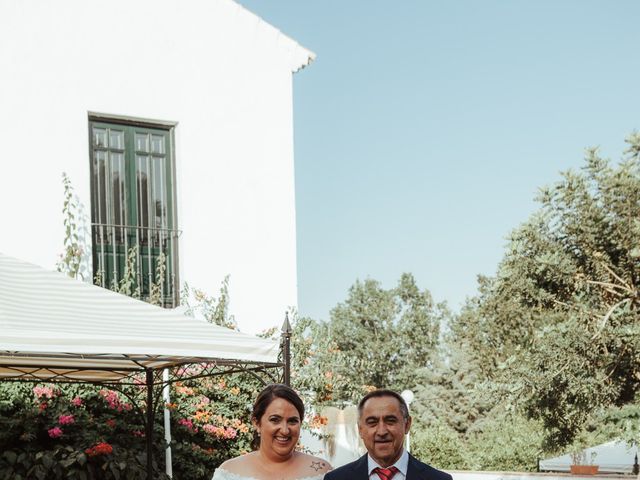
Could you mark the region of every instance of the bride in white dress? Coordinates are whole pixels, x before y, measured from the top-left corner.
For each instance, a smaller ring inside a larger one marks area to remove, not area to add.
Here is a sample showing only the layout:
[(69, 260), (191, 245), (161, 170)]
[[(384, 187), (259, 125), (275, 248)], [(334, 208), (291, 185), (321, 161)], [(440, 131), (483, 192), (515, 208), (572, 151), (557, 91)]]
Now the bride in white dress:
[(299, 452), (295, 450), (300, 435), (301, 423), (304, 416), (304, 404), (294, 390), (285, 385), (275, 384), (266, 387), (258, 396), (253, 407), (251, 419), (255, 430), (253, 446), (256, 450), (248, 454), (225, 461), (214, 473), (213, 480), (322, 480), (325, 473), (332, 469), (331, 465), (323, 459)]

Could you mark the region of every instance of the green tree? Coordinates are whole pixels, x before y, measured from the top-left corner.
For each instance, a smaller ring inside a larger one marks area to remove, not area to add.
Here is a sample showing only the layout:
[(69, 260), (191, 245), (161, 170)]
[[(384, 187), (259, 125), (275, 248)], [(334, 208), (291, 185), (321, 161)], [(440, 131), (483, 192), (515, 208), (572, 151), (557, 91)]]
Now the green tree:
[(309, 393), (318, 404), (327, 403), (332, 403), (335, 389), (341, 390), (348, 387), (348, 378), (338, 377), (333, 375), (335, 360), (332, 356), (338, 352), (337, 346), (329, 334), (329, 329), (326, 323), (316, 321), (308, 317), (298, 317), (293, 314), (293, 330), (291, 340), (291, 371), (292, 385), (300, 391)]
[(346, 301), (339, 303), (331, 312), (328, 323), (318, 323), (306, 318), (298, 324), (294, 340), (299, 342), (296, 352), (300, 358), (298, 376), (294, 379), (316, 393), (317, 400), (336, 404), (357, 402), (367, 390), (384, 387), (399, 390), (415, 387), (415, 370), (430, 365), (439, 340), (440, 323), (449, 315), (445, 305), (435, 305), (429, 292), (418, 288), (412, 275), (404, 273), (401, 277), (396, 287), (386, 290), (375, 280), (358, 281), (350, 288)]
[(515, 411), (509, 411), (499, 406), (481, 420), (475, 423), (466, 436), (467, 458), (468, 468), (475, 470), (537, 471), (537, 460), (542, 456), (543, 446), (543, 429), (540, 421), (528, 419)]
[(416, 372), (416, 381), (415, 398), (411, 406), (415, 423), (421, 427), (429, 429), (436, 425), (444, 424), (462, 438), (474, 423), (484, 418), (494, 406), (494, 402), (487, 391), (481, 387), (485, 379), (468, 353), (454, 344), (450, 344), (446, 356), (437, 360), (433, 368), (427, 367)]
[(511, 235), (505, 255), (494, 278), (480, 278), (479, 294), (453, 323), (452, 332), (460, 339), (495, 388), (496, 398), (517, 398), (531, 418), (540, 418), (545, 428), (548, 448), (558, 448), (569, 444), (604, 409), (621, 406), (633, 401), (640, 386), (640, 327), (638, 315), (640, 264), (640, 135), (634, 134), (628, 140), (629, 148), (623, 161), (615, 166), (599, 156), (597, 149), (588, 149), (582, 171), (563, 173), (561, 181), (550, 187), (542, 189), (538, 198), (541, 208)]
[(467, 445), (461, 436), (446, 423), (440, 420), (436, 420), (427, 426), (414, 423), (410, 431), (411, 451), (412, 454), (423, 461), (443, 469), (468, 469), (471, 460)]

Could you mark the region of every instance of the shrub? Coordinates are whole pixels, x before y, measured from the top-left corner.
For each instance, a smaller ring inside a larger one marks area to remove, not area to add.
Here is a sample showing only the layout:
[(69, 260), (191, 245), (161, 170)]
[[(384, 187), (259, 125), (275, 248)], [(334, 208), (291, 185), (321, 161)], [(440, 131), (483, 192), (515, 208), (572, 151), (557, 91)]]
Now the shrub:
[(457, 432), (452, 428), (443, 422), (437, 421), (428, 426), (416, 424), (411, 428), (411, 450), (412, 454), (424, 461), (438, 468), (447, 469), (463, 469), (467, 468), (469, 458), (466, 446)]
[[(13, 479), (139, 479), (146, 478), (146, 443), (143, 419), (127, 397), (107, 388), (88, 385), (65, 385), (0, 382), (0, 478)], [(173, 468), (175, 478), (190, 480), (210, 479), (214, 469), (225, 460), (249, 450), (252, 436), (249, 417), (253, 400), (263, 386), (251, 375), (220, 376), (175, 383), (171, 390), (171, 421)], [(163, 413), (160, 407), (155, 420), (154, 441), (154, 478), (165, 479)], [(128, 387), (131, 395), (143, 394), (144, 387)]]

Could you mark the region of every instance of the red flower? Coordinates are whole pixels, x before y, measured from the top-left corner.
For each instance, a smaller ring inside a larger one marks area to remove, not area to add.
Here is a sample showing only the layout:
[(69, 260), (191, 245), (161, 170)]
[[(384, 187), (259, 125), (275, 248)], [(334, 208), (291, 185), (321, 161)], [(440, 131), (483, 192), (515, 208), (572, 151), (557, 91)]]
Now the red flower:
[(107, 455), (113, 453), (113, 447), (109, 444), (105, 442), (101, 442), (92, 447), (85, 450), (85, 452), (89, 457), (93, 457), (101, 455)]

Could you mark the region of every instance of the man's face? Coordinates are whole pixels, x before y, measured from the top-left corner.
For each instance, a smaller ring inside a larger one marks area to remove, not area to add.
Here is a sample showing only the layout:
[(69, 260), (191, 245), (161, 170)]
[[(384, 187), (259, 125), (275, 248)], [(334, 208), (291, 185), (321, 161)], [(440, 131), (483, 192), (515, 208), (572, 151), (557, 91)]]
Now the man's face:
[(366, 401), (358, 421), (359, 433), (371, 457), (382, 467), (393, 465), (401, 455), (405, 434), (409, 432), (412, 418), (404, 419), (400, 407), (400, 403), (396, 398), (388, 396), (372, 397)]

